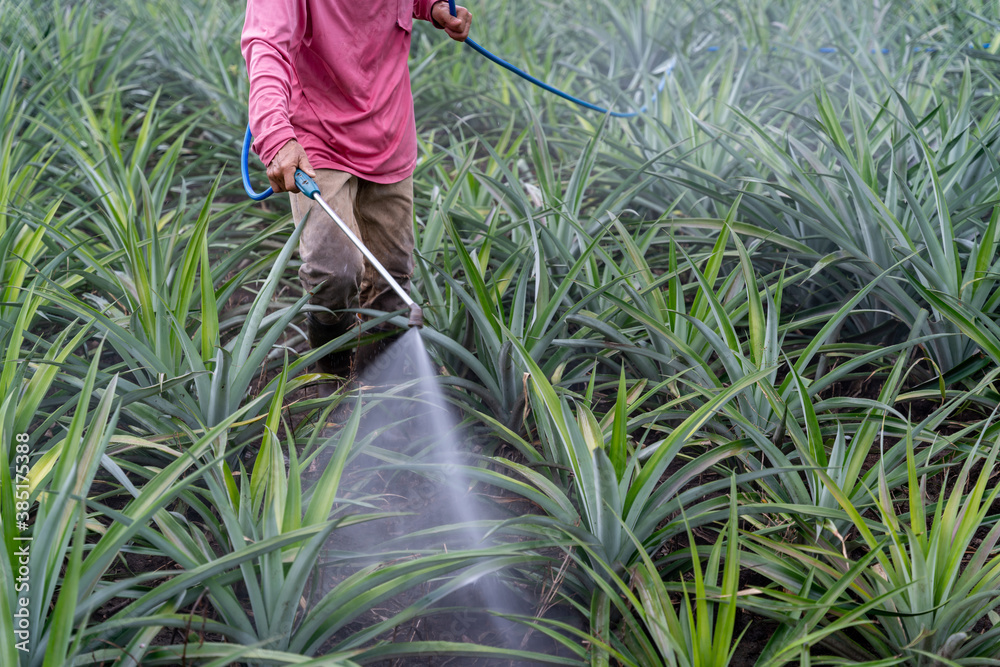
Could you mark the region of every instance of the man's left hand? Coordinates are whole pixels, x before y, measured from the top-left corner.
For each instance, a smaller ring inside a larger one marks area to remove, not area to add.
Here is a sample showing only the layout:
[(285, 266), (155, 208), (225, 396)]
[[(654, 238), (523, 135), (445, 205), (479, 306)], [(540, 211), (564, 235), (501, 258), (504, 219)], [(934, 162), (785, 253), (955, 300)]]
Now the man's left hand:
[(442, 1), (434, 4), (431, 11), (431, 15), (436, 24), (442, 27), (451, 38), (457, 41), (465, 41), (468, 36), (471, 24), (472, 16), (470, 12), (464, 7), (460, 6), (456, 6), (456, 15), (452, 16), (450, 12), (448, 2)]

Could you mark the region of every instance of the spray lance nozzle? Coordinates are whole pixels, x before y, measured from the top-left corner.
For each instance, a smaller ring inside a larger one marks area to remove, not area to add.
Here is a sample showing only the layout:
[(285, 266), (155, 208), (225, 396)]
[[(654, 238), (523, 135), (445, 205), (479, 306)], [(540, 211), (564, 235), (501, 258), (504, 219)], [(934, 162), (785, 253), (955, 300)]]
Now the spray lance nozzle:
[(410, 314), (408, 322), (409, 327), (423, 328), (424, 322), (422, 310), (415, 302), (410, 305)]

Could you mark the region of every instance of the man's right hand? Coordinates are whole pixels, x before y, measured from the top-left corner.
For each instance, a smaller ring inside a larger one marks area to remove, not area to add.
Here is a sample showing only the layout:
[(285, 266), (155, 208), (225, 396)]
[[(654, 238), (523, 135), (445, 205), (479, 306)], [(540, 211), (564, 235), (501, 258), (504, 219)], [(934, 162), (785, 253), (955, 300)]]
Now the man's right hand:
[(316, 175), (303, 148), (296, 140), (292, 139), (285, 143), (278, 152), (267, 168), (267, 175), (274, 192), (299, 192), (294, 180), (294, 176), (297, 169), (301, 169), (313, 179)]

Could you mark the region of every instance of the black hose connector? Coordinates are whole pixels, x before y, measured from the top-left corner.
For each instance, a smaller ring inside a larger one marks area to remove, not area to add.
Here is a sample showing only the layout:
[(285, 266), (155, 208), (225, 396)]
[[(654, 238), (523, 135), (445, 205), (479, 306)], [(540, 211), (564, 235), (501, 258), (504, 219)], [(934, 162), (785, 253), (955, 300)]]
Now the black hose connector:
[(423, 328), (424, 324), (422, 309), (415, 303), (410, 306), (410, 316), (408, 322), (408, 327), (413, 328)]

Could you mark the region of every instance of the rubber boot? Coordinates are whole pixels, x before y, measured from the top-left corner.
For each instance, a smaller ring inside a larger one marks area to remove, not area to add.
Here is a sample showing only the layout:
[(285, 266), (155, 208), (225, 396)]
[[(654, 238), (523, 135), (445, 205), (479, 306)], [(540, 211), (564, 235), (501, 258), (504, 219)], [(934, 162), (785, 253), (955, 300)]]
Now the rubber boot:
[[(310, 312), (306, 316), (306, 331), (310, 348), (315, 349), (331, 341), (347, 332), (356, 321), (354, 317), (346, 317), (334, 324), (324, 324), (317, 319), (314, 313)], [(325, 373), (349, 379), (351, 375), (352, 359), (352, 349), (336, 350), (320, 358), (316, 363), (315, 370), (320, 373)]]
[(384, 353), (404, 332), (394, 326), (388, 325), (384, 327), (376, 327), (367, 331), (368, 335), (379, 336), (376, 340), (359, 345), (355, 351), (354, 366), (353, 370), (355, 377), (359, 377), (369, 369), (377, 375), (381, 375), (393, 361), (382, 357)]

